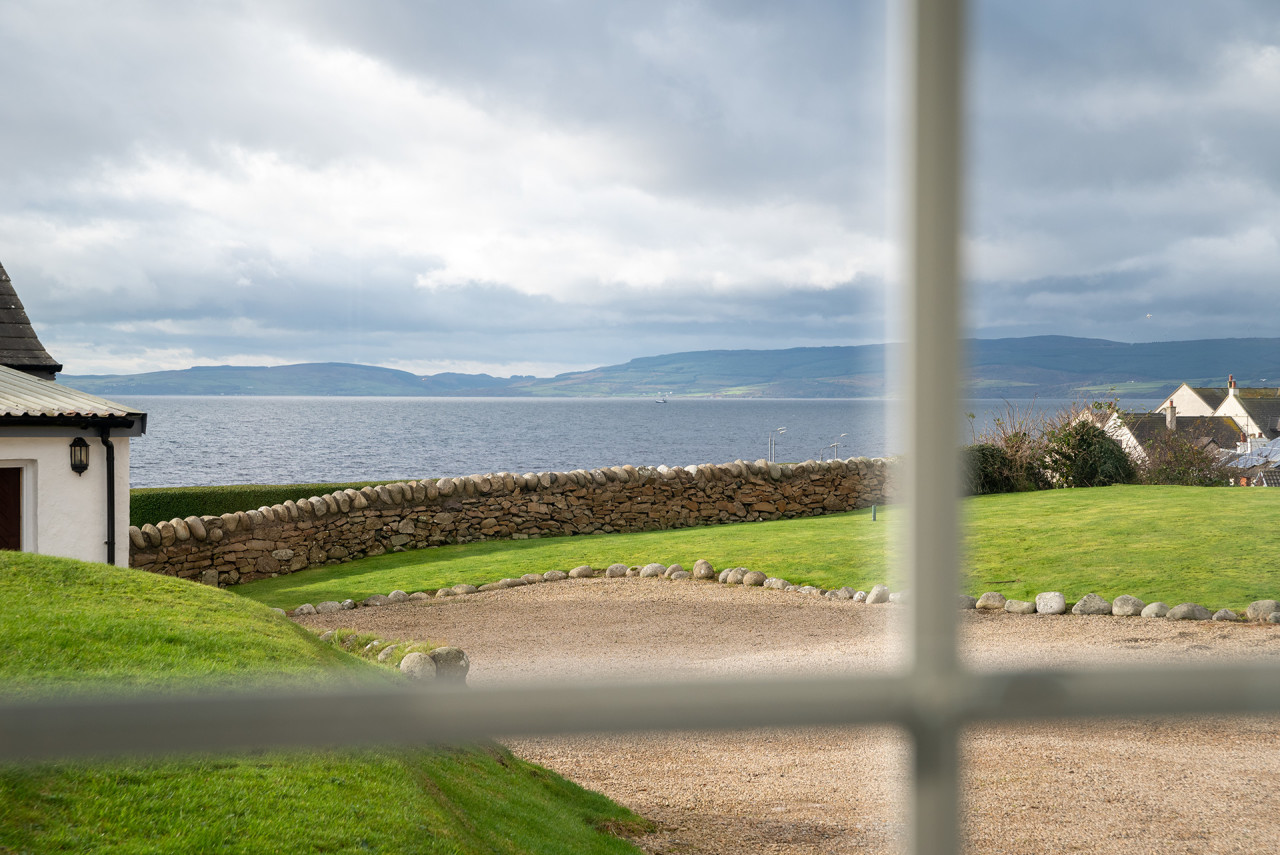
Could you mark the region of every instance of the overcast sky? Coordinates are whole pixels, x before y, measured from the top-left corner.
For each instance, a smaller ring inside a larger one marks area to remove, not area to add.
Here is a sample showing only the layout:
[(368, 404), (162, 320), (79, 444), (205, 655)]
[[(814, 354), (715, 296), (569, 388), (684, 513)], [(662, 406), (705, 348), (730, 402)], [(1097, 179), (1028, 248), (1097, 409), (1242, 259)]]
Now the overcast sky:
[[(896, 75), (885, 6), (871, 2), (513, 0), (509, 2), (262, 0), (223, 2), (6, 0), (0, 7), (0, 256), (46, 346), (70, 373), (124, 373), (203, 364), (370, 363), (428, 373), (451, 370), (547, 375), (671, 351), (868, 343), (886, 340), (886, 282), (895, 266), (889, 208)], [(973, 4), (969, 250), (971, 333), (981, 337), (1064, 334), (1134, 341), (1280, 334), (1280, 36), (1280, 11), (1273, 0), (1006, 0)]]

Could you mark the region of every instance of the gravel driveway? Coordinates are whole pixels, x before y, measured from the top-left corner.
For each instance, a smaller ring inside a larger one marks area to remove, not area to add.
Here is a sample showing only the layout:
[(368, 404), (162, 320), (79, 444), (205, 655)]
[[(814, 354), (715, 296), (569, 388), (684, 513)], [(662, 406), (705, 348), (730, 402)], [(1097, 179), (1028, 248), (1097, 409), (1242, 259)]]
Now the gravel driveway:
[[(705, 676), (867, 672), (891, 668), (902, 656), (891, 625), (902, 609), (840, 602), (799, 594), (685, 581), (627, 578), (578, 580), (298, 619), (316, 629), (347, 627), (393, 639), (436, 640), (464, 648), (472, 661), (470, 684), (580, 679), (621, 673), (635, 679)], [(986, 853), (1212, 853), (1280, 851), (1280, 753), (1273, 719), (1156, 720), (974, 728), (965, 739), (966, 831), (972, 851)], [(639, 844), (651, 853), (873, 853), (899, 851), (908, 743), (891, 727), (543, 738), (509, 741), (512, 750), (627, 805), (660, 826)], [(964, 656), (974, 668), (996, 668), (1280, 656), (1280, 626), (1185, 622), (1136, 618), (1019, 616), (963, 612)]]

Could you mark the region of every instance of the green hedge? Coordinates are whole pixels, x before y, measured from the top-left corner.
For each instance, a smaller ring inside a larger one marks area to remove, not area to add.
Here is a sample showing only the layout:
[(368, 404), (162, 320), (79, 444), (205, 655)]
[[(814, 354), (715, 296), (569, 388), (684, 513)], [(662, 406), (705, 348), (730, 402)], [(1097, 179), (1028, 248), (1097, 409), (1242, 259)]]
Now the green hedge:
[(199, 487), (187, 487), (135, 488), (130, 491), (130, 523), (135, 526), (189, 516), (218, 515), (278, 504), (288, 500), (298, 500), (350, 488), (354, 489), (388, 483), (384, 480), (352, 483), (320, 483), (285, 485), (234, 485)]

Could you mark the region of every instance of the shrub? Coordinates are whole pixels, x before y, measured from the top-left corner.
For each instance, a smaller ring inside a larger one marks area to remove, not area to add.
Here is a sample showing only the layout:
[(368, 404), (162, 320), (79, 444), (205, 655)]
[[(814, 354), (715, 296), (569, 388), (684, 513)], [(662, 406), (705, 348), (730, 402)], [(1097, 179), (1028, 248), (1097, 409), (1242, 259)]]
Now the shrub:
[(1036, 411), (1034, 403), (1021, 408), (1014, 403), (1006, 402), (1006, 414), (996, 418), (982, 434), (974, 436), (975, 443), (967, 449), (967, 460), (971, 492), (979, 494), (1031, 491), (1049, 488), (1051, 484), (1044, 470), (1045, 450), (1044, 434), (1048, 426), (1066, 417), (1061, 414), (1055, 417)]
[[(1040, 468), (1025, 453), (1016, 457), (1008, 452), (1004, 446), (990, 442), (981, 442), (966, 448), (966, 465), (969, 493), (979, 495), (1039, 490), (1048, 485)], [(1021, 447), (1015, 447), (1015, 452), (1026, 450)]]
[(1169, 431), (1149, 441), (1144, 449), (1148, 459), (1138, 467), (1138, 480), (1145, 484), (1196, 486), (1225, 486), (1229, 481), (1232, 471), (1215, 452), (1196, 445), (1184, 435)]
[(1076, 419), (1050, 428), (1045, 434), (1046, 468), (1049, 476), (1056, 485), (1064, 487), (1088, 487), (1133, 482), (1136, 474), (1132, 461), (1119, 443), (1091, 420)]

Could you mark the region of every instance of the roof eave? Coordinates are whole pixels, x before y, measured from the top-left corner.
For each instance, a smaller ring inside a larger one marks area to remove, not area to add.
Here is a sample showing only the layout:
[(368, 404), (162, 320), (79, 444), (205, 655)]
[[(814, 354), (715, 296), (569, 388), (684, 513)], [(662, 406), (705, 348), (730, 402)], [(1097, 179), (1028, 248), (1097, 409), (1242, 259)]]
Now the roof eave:
[(146, 431), (147, 413), (132, 413), (127, 415), (113, 415), (107, 416), (82, 414), (40, 415), (0, 415), (0, 435), (15, 436), (32, 436), (47, 435), (52, 430), (57, 436), (69, 429), (75, 432), (124, 431), (113, 435), (122, 436), (142, 436)]

